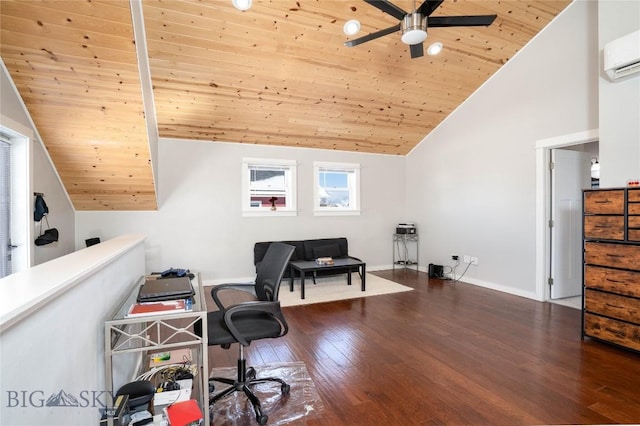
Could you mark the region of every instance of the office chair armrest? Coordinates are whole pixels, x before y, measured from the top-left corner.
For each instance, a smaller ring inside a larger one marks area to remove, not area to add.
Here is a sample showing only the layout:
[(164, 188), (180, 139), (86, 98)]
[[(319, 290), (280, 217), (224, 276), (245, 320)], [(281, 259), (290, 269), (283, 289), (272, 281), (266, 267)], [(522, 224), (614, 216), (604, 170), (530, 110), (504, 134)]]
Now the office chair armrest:
[(211, 290), (211, 295), (219, 310), (225, 310), (226, 308), (218, 296), (218, 292), (222, 290), (233, 290), (242, 291), (250, 294), (257, 298), (254, 283), (227, 283), (214, 286)]
[(245, 339), (234, 325), (233, 316), (238, 313), (243, 312), (265, 312), (273, 315), (280, 325), (280, 334), (278, 337), (285, 335), (288, 331), (288, 326), (282, 315), (279, 301), (251, 301), (235, 305), (230, 307), (225, 311), (224, 318), (225, 323), (229, 330), (229, 331), (240, 344), (248, 347), (250, 342)]

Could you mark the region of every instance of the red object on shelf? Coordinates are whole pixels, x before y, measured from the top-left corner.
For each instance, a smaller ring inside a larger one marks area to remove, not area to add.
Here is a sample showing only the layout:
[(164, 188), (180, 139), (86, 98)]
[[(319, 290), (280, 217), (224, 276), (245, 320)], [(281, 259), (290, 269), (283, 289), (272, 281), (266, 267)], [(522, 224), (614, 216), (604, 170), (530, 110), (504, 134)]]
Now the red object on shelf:
[(151, 315), (165, 314), (185, 312), (187, 310), (184, 298), (179, 300), (175, 300), (156, 302), (146, 302), (136, 303), (132, 305), (127, 316), (128, 317), (146, 316)]
[(191, 399), (189, 400), (175, 403), (166, 408), (165, 410), (171, 426), (188, 426), (201, 424), (203, 417), (201, 410), (196, 400)]

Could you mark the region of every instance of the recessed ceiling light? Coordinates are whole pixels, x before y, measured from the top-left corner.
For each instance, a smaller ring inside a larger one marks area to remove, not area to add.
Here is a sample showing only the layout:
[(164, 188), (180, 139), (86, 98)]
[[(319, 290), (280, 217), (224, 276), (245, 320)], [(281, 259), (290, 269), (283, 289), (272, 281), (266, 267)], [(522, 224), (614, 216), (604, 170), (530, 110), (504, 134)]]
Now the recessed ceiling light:
[(236, 9), (243, 11), (247, 10), (251, 7), (252, 3), (252, 0), (232, 0), (232, 3)]
[(359, 21), (357, 20), (349, 20), (344, 24), (343, 29), (344, 33), (347, 35), (351, 36), (357, 34), (360, 30), (361, 26)]
[(437, 42), (430, 45), (427, 50), (427, 54), (430, 55), (436, 55), (441, 52), (441, 51), (443, 47), (442, 43), (438, 42)]

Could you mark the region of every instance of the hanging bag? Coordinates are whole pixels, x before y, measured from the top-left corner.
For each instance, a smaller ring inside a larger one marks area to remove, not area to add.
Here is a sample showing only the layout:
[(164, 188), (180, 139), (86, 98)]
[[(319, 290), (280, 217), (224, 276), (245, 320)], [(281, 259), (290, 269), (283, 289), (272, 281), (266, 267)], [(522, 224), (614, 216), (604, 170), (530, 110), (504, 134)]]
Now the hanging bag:
[[(50, 228), (45, 230), (43, 234), (42, 230), (42, 220), (40, 223), (40, 236), (36, 237), (35, 244), (38, 246), (46, 245), (58, 241), (59, 237), (59, 231), (55, 228)], [(45, 215), (43, 219), (47, 221), (47, 227), (49, 227), (48, 219)]]
[[(59, 231), (55, 228), (50, 228), (47, 216), (49, 212), (48, 206), (47, 206), (42, 193), (35, 193), (36, 197), (34, 208), (34, 219), (36, 222), (40, 222), (40, 235), (36, 238), (35, 243), (36, 246), (43, 246), (58, 241), (59, 237)], [(47, 221), (47, 228), (43, 233), (42, 228), (42, 219)]]

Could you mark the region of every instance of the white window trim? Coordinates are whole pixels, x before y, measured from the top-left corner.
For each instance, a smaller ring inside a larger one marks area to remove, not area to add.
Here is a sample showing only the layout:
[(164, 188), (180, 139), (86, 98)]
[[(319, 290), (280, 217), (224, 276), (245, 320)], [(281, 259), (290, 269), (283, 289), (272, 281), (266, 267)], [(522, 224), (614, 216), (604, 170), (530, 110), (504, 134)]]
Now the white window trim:
[[(356, 163), (315, 162), (313, 164), (313, 187), (314, 195), (313, 199), (315, 216), (342, 216), (361, 215), (360, 186), (360, 164)], [(320, 207), (319, 178), (319, 173), (321, 169), (329, 169), (339, 171), (343, 171), (354, 172), (355, 182), (353, 183), (354, 187), (350, 192), (350, 207), (346, 208), (340, 207)]]
[[(297, 173), (296, 175), (297, 164), (295, 160), (256, 158), (243, 158), (241, 170), (242, 174), (242, 182), (241, 209), (243, 217), (268, 217), (297, 216)], [(290, 181), (286, 208), (278, 207), (275, 211), (267, 207), (260, 208), (250, 207), (250, 177), (249, 166), (269, 166), (287, 168)]]

